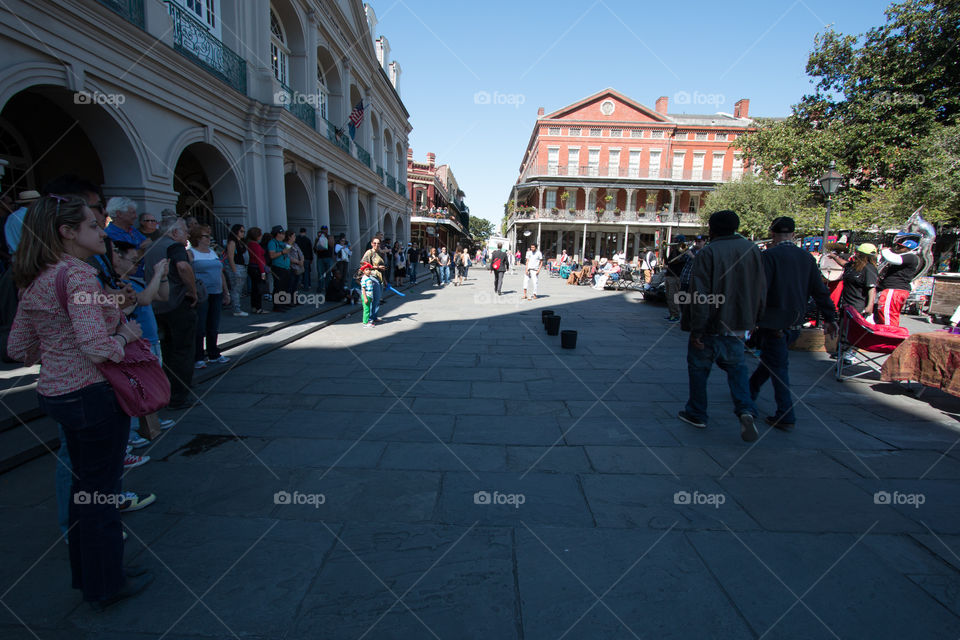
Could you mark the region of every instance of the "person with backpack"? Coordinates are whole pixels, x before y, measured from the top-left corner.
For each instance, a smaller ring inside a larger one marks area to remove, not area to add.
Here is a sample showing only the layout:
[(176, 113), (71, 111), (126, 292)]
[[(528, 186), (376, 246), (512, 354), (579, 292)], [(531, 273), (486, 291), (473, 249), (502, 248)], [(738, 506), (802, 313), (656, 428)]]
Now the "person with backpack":
[(413, 243), (408, 243), (407, 255), (408, 271), (409, 281), (411, 285), (415, 285), (417, 276), (417, 263), (421, 260), (421, 256), (420, 252)]
[(509, 267), (509, 261), (507, 253), (502, 250), (502, 242), (498, 242), (496, 251), (491, 255), (492, 261), (491, 265), (494, 277), (494, 287), (496, 295), (502, 295), (502, 286), (504, 275)]

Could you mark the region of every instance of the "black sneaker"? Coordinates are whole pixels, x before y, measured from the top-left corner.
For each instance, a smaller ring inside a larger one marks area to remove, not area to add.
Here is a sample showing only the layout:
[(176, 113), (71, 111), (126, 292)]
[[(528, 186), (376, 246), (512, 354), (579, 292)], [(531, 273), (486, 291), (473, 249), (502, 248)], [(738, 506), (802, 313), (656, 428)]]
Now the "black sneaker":
[(153, 582), (154, 578), (152, 573), (146, 572), (136, 577), (128, 577), (121, 588), (113, 596), (90, 602), (91, 607), (96, 611), (101, 612), (111, 605), (124, 599), (137, 595)]
[(744, 413), (739, 416), (739, 420), (741, 425), (741, 439), (747, 442), (752, 442), (756, 441), (758, 437), (758, 433), (755, 425), (754, 416), (748, 413)]
[(704, 429), (708, 426), (704, 421), (700, 419), (695, 417), (687, 412), (682, 410), (678, 414), (678, 418), (687, 423), (697, 428)]
[(765, 416), (765, 422), (769, 425), (782, 431), (789, 432), (793, 430), (796, 424), (792, 422), (784, 422), (779, 418), (775, 416)]

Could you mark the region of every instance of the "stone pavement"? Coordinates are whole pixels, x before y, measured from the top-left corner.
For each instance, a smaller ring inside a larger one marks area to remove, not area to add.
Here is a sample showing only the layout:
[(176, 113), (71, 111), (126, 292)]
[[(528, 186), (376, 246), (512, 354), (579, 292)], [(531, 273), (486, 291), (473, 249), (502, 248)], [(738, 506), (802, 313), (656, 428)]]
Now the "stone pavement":
[[(0, 638), (131, 640), (151, 638), (357, 639), (724, 638), (957, 638), (960, 634), (960, 423), (960, 400), (930, 390), (918, 400), (895, 385), (873, 381), (837, 383), (826, 354), (792, 353), (793, 387), (802, 398), (797, 430), (788, 434), (766, 428), (753, 446), (741, 442), (722, 372), (712, 375), (710, 428), (698, 431), (674, 418), (686, 397), (685, 333), (663, 321), (664, 307), (642, 302), (636, 293), (599, 292), (544, 278), (538, 301), (518, 301), (519, 276), (507, 276), (504, 298), (493, 298), (490, 274), (475, 269), (465, 287), (421, 288), (386, 305), (381, 327), (362, 328), (357, 314), (239, 367), (199, 388), (206, 404), (190, 411), (148, 451), (153, 461), (126, 474), (125, 488), (159, 494), (156, 505), (126, 516), (129, 561), (150, 566), (158, 578), (147, 592), (94, 615), (70, 588), (65, 546), (56, 531), (52, 458), (40, 459), (0, 476)], [(561, 328), (579, 329), (578, 348), (569, 352), (543, 332), (539, 311), (550, 308), (562, 316)], [(773, 412), (772, 390), (767, 386), (760, 400), (761, 415)]]

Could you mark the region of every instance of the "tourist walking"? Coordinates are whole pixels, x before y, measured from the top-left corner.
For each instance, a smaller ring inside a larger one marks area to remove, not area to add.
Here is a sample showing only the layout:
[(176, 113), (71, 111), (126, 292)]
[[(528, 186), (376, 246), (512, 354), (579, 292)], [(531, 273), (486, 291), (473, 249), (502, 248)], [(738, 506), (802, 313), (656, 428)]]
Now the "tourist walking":
[(457, 286), (462, 285), (467, 275), (470, 263), (469, 249), (465, 248), (461, 252), (457, 254), (456, 268)]
[(440, 249), (438, 257), (438, 263), (442, 284), (449, 284), (451, 281), (450, 267), (451, 263), (451, 257), (445, 246)]
[(317, 292), (325, 292), (327, 283), (331, 277), (331, 273), (335, 264), (333, 248), (333, 243), (328, 233), (328, 226), (322, 225), (313, 246), (314, 253), (316, 257), (317, 279)]
[(410, 284), (415, 286), (417, 277), (417, 266), (421, 259), (421, 255), (415, 244), (411, 243), (408, 243), (407, 256), (407, 266)]
[(128, 577), (123, 566), (123, 534), (119, 511), (110, 497), (119, 495), (130, 420), (120, 407), (115, 392), (95, 365), (106, 361), (121, 362), (126, 344), (141, 338), (141, 328), (135, 320), (124, 322), (120, 308), (103, 293), (94, 268), (84, 262), (92, 256), (104, 254), (106, 234), (83, 199), (52, 194), (38, 199), (25, 216), (13, 274), (16, 285), (24, 292), (8, 338), (8, 355), (28, 365), (41, 363), (37, 387), (41, 409), (62, 426), (73, 469), (68, 538), (73, 587), (82, 591), (83, 599), (99, 610), (142, 591), (154, 578), (149, 572), (139, 571), (137, 577)]
[(836, 335), (836, 310), (822, 279), (819, 267), (811, 254), (794, 244), (795, 221), (789, 217), (778, 217), (771, 225), (772, 245), (761, 254), (767, 287), (764, 308), (758, 324), (756, 339), (760, 355), (760, 363), (749, 379), (751, 399), (755, 402), (762, 387), (768, 379), (772, 381), (777, 408), (775, 414), (764, 418), (767, 424), (784, 431), (792, 430), (796, 422), (793, 402), (789, 386), (789, 346), (798, 338), (806, 313), (808, 300), (813, 297), (825, 321), (824, 330), (828, 335)]
[(542, 268), (543, 256), (535, 244), (531, 244), (526, 254), (524, 270), (523, 291), (523, 299), (527, 299), (527, 292), (530, 288), (532, 292), (532, 299), (536, 299), (538, 290), (538, 276)]
[(436, 248), (431, 248), (427, 261), (429, 269), (435, 278), (437, 286), (442, 286), (442, 281), (439, 263), (439, 257)]
[(503, 251), (502, 247), (503, 243), (498, 241), (496, 250), (492, 253), (491, 258), (492, 261), (491, 266), (494, 277), (494, 287), (496, 295), (502, 295), (502, 286), (504, 275), (509, 267), (509, 261), (507, 253)]
[(306, 270), (305, 265), (305, 257), (296, 241), (296, 236), (293, 231), (287, 231), (284, 236), (284, 243), (290, 247), (290, 256), (291, 282), (290, 286), (291, 296), (291, 305), (296, 306), (297, 293), (300, 287), (301, 281)]
[(723, 210), (712, 214), (709, 219), (710, 243), (697, 255), (691, 278), (691, 323), (687, 357), (689, 384), (689, 398), (684, 409), (677, 414), (681, 420), (698, 428), (707, 428), (707, 381), (714, 362), (726, 373), (735, 413), (740, 421), (742, 440), (752, 442), (759, 436), (755, 426), (756, 409), (749, 393), (748, 372), (744, 356), (744, 342), (758, 322), (764, 303), (767, 288), (760, 251), (753, 242), (736, 233), (739, 226), (739, 218), (733, 211)]

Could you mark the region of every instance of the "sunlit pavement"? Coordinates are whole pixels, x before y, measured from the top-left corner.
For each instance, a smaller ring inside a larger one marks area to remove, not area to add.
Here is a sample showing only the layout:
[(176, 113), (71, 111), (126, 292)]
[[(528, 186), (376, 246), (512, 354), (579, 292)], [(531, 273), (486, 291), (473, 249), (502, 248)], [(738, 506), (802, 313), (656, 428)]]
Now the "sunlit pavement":
[[(464, 287), (421, 288), (384, 306), (380, 326), (362, 328), (359, 313), (200, 386), (203, 405), (183, 414), (179, 424), (144, 451), (153, 461), (126, 474), (124, 489), (159, 494), (155, 505), (125, 516), (128, 561), (150, 567), (157, 579), (144, 594), (95, 615), (71, 588), (65, 546), (58, 538), (53, 487), (54, 459), (48, 456), (0, 476), (0, 637), (58, 639), (333, 638), (525, 638), (956, 638), (960, 633), (960, 446), (959, 400), (931, 390), (917, 400), (897, 385), (869, 381), (837, 383), (826, 353), (791, 353), (792, 386), (799, 398), (797, 428), (789, 434), (760, 425), (760, 440), (743, 444), (722, 371), (711, 375), (709, 427), (699, 431), (675, 418), (687, 397), (686, 334), (664, 320), (665, 307), (642, 302), (637, 293), (600, 292), (543, 276), (537, 301), (519, 300), (519, 276), (507, 276), (503, 297), (493, 296), (491, 275), (475, 267)], [(540, 317), (546, 308), (561, 316), (560, 329), (578, 330), (576, 350), (561, 350), (559, 337), (546, 335)], [(758, 401), (761, 416), (774, 413), (772, 390), (768, 385)]]

